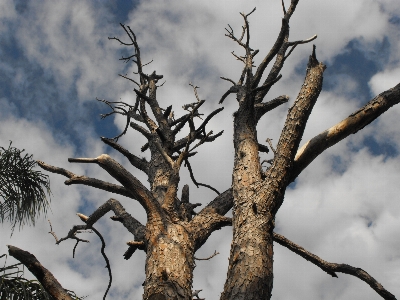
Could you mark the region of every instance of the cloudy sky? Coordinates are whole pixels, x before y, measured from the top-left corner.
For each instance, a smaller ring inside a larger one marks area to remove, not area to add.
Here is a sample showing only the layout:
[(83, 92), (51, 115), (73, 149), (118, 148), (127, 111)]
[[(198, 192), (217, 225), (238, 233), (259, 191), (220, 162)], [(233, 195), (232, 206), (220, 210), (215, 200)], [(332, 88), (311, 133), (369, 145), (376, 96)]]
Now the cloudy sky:
[[(166, 81), (157, 94), (162, 108), (173, 104), (175, 116), (183, 115), (182, 105), (195, 100), (189, 81), (199, 86), (200, 99), (207, 99), (203, 112), (207, 113), (219, 107), (218, 100), (231, 85), (218, 77), (223, 76), (238, 80), (242, 65), (229, 53), (233, 50), (239, 54), (241, 49), (225, 36), (224, 28), (229, 23), (238, 33), (243, 21), (238, 13), (257, 9), (250, 19), (252, 49), (260, 49), (257, 63), (270, 49), (280, 28), (282, 13), (281, 0), (248, 1), (177, 1), (14, 1), (0, 0), (0, 146), (7, 147), (11, 139), (15, 147), (26, 149), (36, 159), (82, 174), (106, 180), (112, 180), (97, 166), (74, 165), (67, 162), (68, 157), (95, 157), (106, 152), (118, 160), (145, 183), (146, 179), (140, 172), (129, 167), (127, 160), (105, 146), (99, 136), (113, 137), (123, 130), (125, 118), (100, 119), (100, 114), (110, 112), (105, 105), (96, 101), (96, 97), (109, 100), (131, 102), (134, 98), (133, 86), (117, 74), (132, 74), (133, 66), (117, 60), (130, 51), (107, 37), (126, 38), (119, 23), (130, 25), (137, 35), (144, 62), (153, 61), (144, 72), (163, 74)], [(365, 269), (391, 292), (400, 298), (400, 107), (393, 107), (374, 123), (326, 151), (308, 167), (287, 191), (284, 203), (277, 216), (276, 231), (330, 262), (345, 263)], [(316, 34), (317, 57), (327, 65), (323, 90), (309, 120), (304, 141), (342, 120), (377, 94), (396, 85), (400, 80), (400, 5), (397, 0), (318, 1), (301, 0), (291, 21), (291, 40), (303, 40)], [(0, 227), (0, 254), (7, 252), (6, 244), (11, 244), (31, 252), (56, 276), (63, 286), (93, 300), (101, 299), (108, 282), (108, 277), (97, 236), (86, 234), (91, 244), (80, 244), (72, 259), (73, 240), (56, 246), (46, 218), (41, 217), (35, 227), (25, 227), (10, 238), (11, 230), (7, 223)], [(273, 299), (381, 299), (368, 285), (356, 278), (341, 274), (337, 280), (283, 247), (275, 245)], [(215, 132), (225, 130), (224, 135), (213, 143), (203, 146), (192, 160), (196, 179), (223, 191), (230, 187), (233, 161), (232, 122), (237, 103), (232, 95), (224, 103), (225, 110), (208, 126)], [(113, 285), (108, 299), (141, 299), (145, 254), (139, 251), (127, 262), (122, 257), (132, 236), (121, 226), (105, 218), (96, 227), (104, 235), (113, 272)], [(51, 210), (48, 216), (57, 235), (62, 238), (74, 224), (80, 224), (76, 212), (88, 215), (113, 195), (92, 188), (64, 185), (64, 177), (50, 173), (53, 194)], [(312, 44), (298, 46), (287, 61), (282, 72), (283, 78), (269, 93), (268, 100), (285, 93), (291, 97), (289, 103), (268, 114), (258, 126), (259, 141), (271, 138), (276, 144), (288, 109), (299, 91)], [(232, 229), (226, 228), (213, 234), (195, 256), (207, 257), (217, 250), (220, 254), (209, 261), (198, 261), (194, 276), (193, 289), (203, 289), (200, 295), (208, 300), (218, 299), (225, 280)], [(181, 184), (190, 183), (192, 201), (207, 204), (216, 194), (204, 188), (197, 189), (187, 178), (187, 171), (182, 170)], [(145, 139), (130, 131), (119, 143), (139, 155)], [(145, 222), (144, 210), (132, 200), (117, 196), (128, 211), (141, 221)], [(7, 264), (15, 262), (9, 257)]]

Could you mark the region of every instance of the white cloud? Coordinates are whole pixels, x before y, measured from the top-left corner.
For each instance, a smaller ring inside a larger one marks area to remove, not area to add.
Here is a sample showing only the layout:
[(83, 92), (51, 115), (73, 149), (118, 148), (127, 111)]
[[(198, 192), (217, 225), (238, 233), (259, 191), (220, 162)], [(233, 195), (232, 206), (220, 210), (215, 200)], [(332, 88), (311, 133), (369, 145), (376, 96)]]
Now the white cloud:
[[(0, 21), (15, 31), (0, 30), (2, 34), (13, 34), (28, 65), (6, 62), (0, 63), (0, 68), (13, 82), (12, 90), (29, 89), (35, 82), (31, 64), (44, 71), (37, 79), (41, 84), (45, 77), (54, 81), (54, 86), (42, 91), (44, 106), (37, 107), (27, 98), (3, 98), (0, 102), (2, 113), (0, 117), (0, 140), (3, 144), (12, 139), (14, 145), (51, 164), (67, 168), (77, 173), (110, 180), (108, 174), (98, 167), (66, 163), (68, 157), (73, 157), (77, 151), (93, 158), (107, 150), (84, 124), (92, 115), (83, 103), (96, 97), (133, 102), (133, 86), (127, 81), (117, 78), (117, 73), (130, 73), (137, 68), (118, 63), (122, 47), (115, 41), (108, 41), (107, 36), (117, 36), (126, 41), (124, 30), (112, 22), (106, 7), (97, 2), (30, 2), (25, 14), (18, 15), (12, 4), (4, 1), (0, 3)], [(366, 137), (373, 136), (379, 145), (389, 142), (400, 149), (399, 108), (393, 107), (380, 120), (328, 150), (314, 161), (298, 178), (296, 188), (287, 190), (286, 199), (277, 217), (277, 228), (289, 238), (329, 261), (350, 263), (363, 268), (393, 293), (399, 295), (400, 258), (397, 254), (400, 212), (396, 196), (399, 192), (398, 157), (375, 157), (364, 148), (354, 153), (354, 148), (361, 148)], [(207, 114), (219, 107), (216, 103), (231, 84), (218, 78), (223, 76), (238, 80), (242, 65), (229, 52), (242, 53), (235, 43), (224, 36), (228, 22), (238, 34), (241, 30), (242, 20), (238, 12), (248, 12), (257, 7), (250, 19), (252, 46), (261, 50), (256, 58), (260, 61), (272, 45), (279, 31), (282, 14), (280, 1), (143, 1), (130, 13), (126, 22), (137, 34), (144, 62), (155, 60), (144, 70), (150, 74), (154, 69), (166, 79), (165, 85), (158, 90), (158, 100), (163, 108), (171, 104), (177, 116), (184, 113), (180, 106), (195, 99), (189, 81), (200, 86), (199, 97), (207, 100), (203, 111)], [(400, 67), (398, 57), (398, 34), (395, 25), (387, 23), (391, 16), (399, 12), (397, 1), (318, 1), (304, 0), (299, 3), (291, 23), (291, 40), (305, 39), (317, 33), (317, 56), (321, 61), (333, 62), (336, 56), (346, 51), (346, 44), (355, 39), (367, 49), (381, 42), (386, 34), (390, 43), (390, 59), (379, 63), (379, 71), (369, 82), (372, 93), (376, 94), (398, 83)], [(96, 236), (90, 235), (91, 244), (78, 246), (76, 258), (71, 260), (73, 241), (55, 246), (46, 220), (41, 220), (35, 228), (25, 228), (10, 239), (6, 226), (0, 232), (3, 240), (32, 252), (56, 275), (60, 282), (80, 295), (89, 295), (94, 299), (100, 299), (109, 280), (98, 250), (100, 245)], [(364, 282), (339, 273), (339, 279), (332, 279), (329, 275), (280, 246), (275, 246), (275, 278), (273, 296), (277, 299), (374, 299), (378, 296)], [(196, 179), (223, 191), (230, 186), (233, 161), (232, 128), (232, 115), (237, 105), (232, 95), (224, 103), (225, 109), (207, 127), (215, 132), (225, 130), (224, 135), (212, 144), (202, 146), (192, 161)], [(122, 259), (126, 241), (132, 238), (121, 225), (105, 220), (97, 225), (107, 240), (107, 251), (113, 268), (114, 281), (110, 299), (140, 299), (144, 276), (144, 253), (136, 253), (128, 262)], [(113, 196), (94, 189), (75, 186), (64, 186), (62, 176), (52, 175), (53, 201), (51, 218), (54, 229), (60, 237), (79, 221), (75, 215), (78, 209), (91, 210)], [(356, 78), (339, 78), (332, 90), (322, 92), (309, 121), (303, 140), (307, 140), (346, 117), (358, 107), (359, 101), (354, 98), (359, 86)], [(213, 234), (196, 256), (207, 257), (216, 250), (222, 253), (210, 261), (198, 262), (195, 270), (194, 289), (203, 289), (201, 296), (207, 299), (217, 299), (223, 288), (230, 245), (230, 227)], [(311, 45), (299, 45), (286, 63), (282, 79), (271, 91), (268, 100), (282, 94), (289, 94), (292, 104), (304, 79), (305, 63), (311, 51)], [(81, 145), (74, 145), (60, 132), (46, 128), (50, 115), (43, 114), (43, 122), (16, 118), (21, 102), (35, 115), (46, 106), (70, 110), (64, 114), (71, 127), (80, 131), (84, 141)], [(289, 103), (268, 114), (260, 123), (258, 130), (261, 143), (269, 136), (276, 145)], [(187, 177), (187, 170), (183, 170), (181, 184), (190, 183), (191, 198), (206, 205), (216, 194), (204, 188), (196, 189)], [(119, 142), (138, 155), (145, 140), (132, 130)], [(145, 223), (145, 213), (136, 202), (116, 196), (131, 214)], [(114, 157), (147, 184), (145, 176), (127, 166), (126, 159), (112, 152)], [(121, 117), (113, 121), (121, 133), (125, 125), (125, 118)], [(72, 94), (75, 99), (63, 104)], [(0, 253), (7, 252), (2, 242)], [(52, 90), (62, 96), (53, 98)]]

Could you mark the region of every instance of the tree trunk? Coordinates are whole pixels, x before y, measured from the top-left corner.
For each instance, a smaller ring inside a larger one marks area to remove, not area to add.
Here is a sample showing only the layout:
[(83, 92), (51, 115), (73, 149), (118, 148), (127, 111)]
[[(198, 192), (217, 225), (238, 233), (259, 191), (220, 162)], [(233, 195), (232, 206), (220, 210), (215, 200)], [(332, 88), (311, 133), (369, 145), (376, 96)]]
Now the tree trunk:
[(153, 222), (148, 222), (146, 235), (147, 243), (146, 272), (146, 279), (144, 285), (144, 292), (143, 299), (148, 300), (170, 300), (177, 300), (192, 299), (192, 284), (194, 265), (194, 247), (192, 239), (184, 226), (168, 222), (165, 231), (159, 229), (159, 226)]

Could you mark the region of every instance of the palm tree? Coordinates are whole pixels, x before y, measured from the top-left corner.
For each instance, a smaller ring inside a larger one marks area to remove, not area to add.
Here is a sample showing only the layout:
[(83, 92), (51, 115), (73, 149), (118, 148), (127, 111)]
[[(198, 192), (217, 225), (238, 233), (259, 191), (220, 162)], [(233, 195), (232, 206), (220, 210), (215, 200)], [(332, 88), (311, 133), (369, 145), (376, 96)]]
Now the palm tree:
[(32, 159), (32, 155), (27, 154), (23, 155), (24, 150), (20, 150), (11, 146), (11, 141), (8, 149), (0, 146), (0, 222), (7, 220), (12, 224), (12, 231), (18, 222), (20, 227), (25, 224), (35, 224), (35, 220), (42, 212), (46, 214), (50, 202), (46, 196), (46, 192), (50, 197), (50, 182), (48, 176), (40, 172), (32, 169), (36, 166), (36, 161)]
[[(0, 222), (9, 221), (12, 225), (12, 232), (18, 222), (20, 229), (24, 224), (35, 225), (35, 219), (42, 213), (46, 214), (48, 208), (50, 203), (46, 195), (51, 196), (49, 177), (39, 171), (32, 170), (36, 165), (36, 161), (32, 159), (32, 155), (27, 154), (23, 155), (24, 150), (20, 150), (11, 146), (11, 141), (8, 148), (0, 147)], [(52, 300), (52, 298), (37, 280), (29, 280), (23, 277), (24, 271), (22, 263), (6, 266), (4, 262), (3, 267), (0, 267), (0, 300), (10, 299), (21, 300)], [(71, 298), (76, 299), (83, 299), (77, 297), (73, 291), (67, 291)], [(0, 258), (5, 257), (6, 253), (0, 256)]]

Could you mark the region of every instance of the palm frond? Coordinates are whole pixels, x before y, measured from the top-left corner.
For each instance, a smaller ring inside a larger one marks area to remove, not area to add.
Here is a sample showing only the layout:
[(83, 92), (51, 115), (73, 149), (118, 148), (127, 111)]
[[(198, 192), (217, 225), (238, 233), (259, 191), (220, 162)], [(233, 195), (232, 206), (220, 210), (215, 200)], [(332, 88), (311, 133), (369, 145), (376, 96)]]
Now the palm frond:
[(25, 224), (35, 224), (35, 220), (42, 212), (46, 214), (50, 199), (46, 197), (46, 192), (50, 197), (50, 182), (48, 176), (40, 172), (33, 169), (36, 165), (36, 161), (32, 159), (32, 155), (27, 154), (23, 155), (24, 150), (20, 150), (11, 146), (11, 142), (7, 149), (0, 146), (0, 223), (8, 219), (14, 228), (18, 222), (20, 227)]

